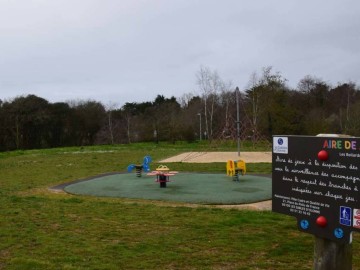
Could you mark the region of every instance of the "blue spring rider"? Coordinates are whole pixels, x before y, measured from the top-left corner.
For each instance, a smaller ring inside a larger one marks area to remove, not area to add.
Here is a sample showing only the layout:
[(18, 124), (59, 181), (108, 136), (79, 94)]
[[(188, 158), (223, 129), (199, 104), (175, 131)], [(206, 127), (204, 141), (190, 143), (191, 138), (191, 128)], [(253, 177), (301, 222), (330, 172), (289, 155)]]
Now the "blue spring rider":
[(150, 156), (145, 156), (143, 160), (143, 164), (139, 165), (140, 164), (131, 164), (127, 167), (127, 171), (130, 172), (135, 168), (137, 177), (141, 177), (142, 173), (142, 170), (146, 171), (144, 172), (149, 172), (150, 170), (150, 164), (152, 160)]

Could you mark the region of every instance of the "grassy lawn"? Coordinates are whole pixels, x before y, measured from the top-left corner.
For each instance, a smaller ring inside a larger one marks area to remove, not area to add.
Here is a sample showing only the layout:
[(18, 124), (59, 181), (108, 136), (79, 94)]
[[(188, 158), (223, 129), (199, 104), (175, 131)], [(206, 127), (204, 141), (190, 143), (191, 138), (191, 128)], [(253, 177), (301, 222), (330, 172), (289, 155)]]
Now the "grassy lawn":
[[(254, 269), (311, 269), (313, 256), (313, 236), (297, 231), (295, 219), (267, 211), (261, 212), (205, 207), (187, 207), (182, 204), (167, 204), (147, 201), (107, 198), (97, 198), (50, 192), (47, 188), (66, 182), (107, 172), (124, 171), (129, 164), (141, 162), (144, 155), (151, 155), (154, 161), (153, 168), (157, 165), (156, 161), (185, 151), (202, 151), (203, 146), (195, 144), (134, 144), (127, 146), (110, 146), (22, 151), (0, 153), (0, 269)], [(200, 164), (174, 163), (169, 165), (172, 170), (225, 172), (225, 163)], [(271, 173), (271, 164), (261, 163), (248, 165), (248, 172), (253, 173)], [(354, 270), (360, 263), (359, 234), (354, 234), (353, 255)], [(266, 145), (255, 148), (251, 145), (243, 145), (242, 151), (251, 150), (266, 150)], [(233, 151), (232, 146), (223, 146), (210, 150)]]

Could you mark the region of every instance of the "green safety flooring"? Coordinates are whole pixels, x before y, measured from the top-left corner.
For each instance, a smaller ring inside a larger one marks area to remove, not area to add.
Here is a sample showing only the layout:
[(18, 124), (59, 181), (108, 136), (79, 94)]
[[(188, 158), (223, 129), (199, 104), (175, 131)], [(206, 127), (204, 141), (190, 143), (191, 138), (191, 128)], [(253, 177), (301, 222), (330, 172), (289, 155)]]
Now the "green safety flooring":
[(233, 181), (231, 177), (221, 174), (197, 173), (180, 173), (170, 177), (171, 182), (168, 182), (166, 188), (160, 188), (159, 183), (155, 182), (155, 176), (148, 176), (144, 174), (140, 177), (136, 177), (134, 173), (121, 173), (117, 174), (109, 175), (95, 177), (91, 179), (67, 185), (63, 188), (67, 193), (105, 197), (112, 197), (155, 200), (179, 202), (203, 204), (238, 204), (251, 203), (271, 199), (272, 194), (271, 189), (271, 178), (263, 176), (249, 175), (241, 176), (239, 182)]

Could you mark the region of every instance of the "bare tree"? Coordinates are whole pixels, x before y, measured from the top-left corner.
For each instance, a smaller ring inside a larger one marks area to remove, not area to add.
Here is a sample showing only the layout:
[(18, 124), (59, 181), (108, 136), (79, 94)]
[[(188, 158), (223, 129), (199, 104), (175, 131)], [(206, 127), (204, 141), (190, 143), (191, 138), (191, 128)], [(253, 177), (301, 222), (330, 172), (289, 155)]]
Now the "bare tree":
[(219, 98), (218, 102), (219, 108), (217, 112), (218, 116), (217, 118), (220, 123), (218, 123), (219, 131), (218, 138), (232, 138), (234, 134), (232, 132), (235, 126), (234, 111), (235, 113), (235, 94), (232, 85), (231, 81), (227, 82), (221, 81), (220, 88)]
[(127, 139), (127, 142), (130, 144), (132, 142), (131, 138), (131, 134), (130, 129), (131, 131), (131, 125), (133, 117), (134, 111), (134, 104), (130, 103), (126, 103), (122, 108), (124, 120), (125, 120), (125, 127)]
[(308, 94), (311, 93), (316, 86), (318, 84), (323, 82), (321, 79), (314, 76), (308, 75), (307, 75), (302, 79), (300, 80), (297, 86), (297, 88), (300, 92)]
[(185, 108), (188, 107), (190, 101), (194, 98), (195, 94), (191, 93), (184, 93), (181, 97), (177, 98), (178, 103), (180, 104), (181, 108)]
[(217, 71), (212, 71), (207, 67), (202, 66), (197, 74), (197, 83), (202, 93), (202, 97), (204, 104), (205, 130), (209, 139), (212, 140), (213, 136), (213, 129), (214, 111), (216, 100), (217, 102), (218, 95), (223, 85), (223, 83)]
[(277, 72), (273, 73), (271, 65), (270, 67), (264, 67), (260, 76), (255, 72), (251, 75), (246, 92), (247, 116), (250, 122), (252, 140), (255, 141), (259, 139), (265, 133), (271, 133), (272, 127), (271, 111), (276, 107), (275, 96), (277, 95), (281, 95), (286, 88), (286, 80)]
[(107, 117), (107, 121), (109, 133), (110, 140), (111, 144), (114, 144), (114, 130), (113, 119), (112, 114), (114, 110), (115, 110), (117, 106), (116, 103), (110, 102), (106, 105)]

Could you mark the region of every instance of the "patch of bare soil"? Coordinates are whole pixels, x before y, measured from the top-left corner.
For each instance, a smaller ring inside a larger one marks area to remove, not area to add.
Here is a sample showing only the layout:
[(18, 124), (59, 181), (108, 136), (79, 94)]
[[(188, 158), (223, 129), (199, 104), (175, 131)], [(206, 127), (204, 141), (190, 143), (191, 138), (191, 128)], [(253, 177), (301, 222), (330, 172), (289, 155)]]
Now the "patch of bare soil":
[(272, 163), (272, 157), (271, 152), (241, 152), (239, 157), (237, 152), (186, 152), (160, 161), (158, 162), (163, 163), (179, 162), (198, 163), (203, 163), (222, 162), (226, 162), (229, 160), (236, 160), (241, 159), (248, 163), (256, 163), (263, 162)]
[(266, 211), (270, 211), (272, 208), (272, 200), (268, 200), (266, 201), (248, 204), (232, 205), (219, 205), (215, 207), (221, 208), (240, 209), (247, 210)]

